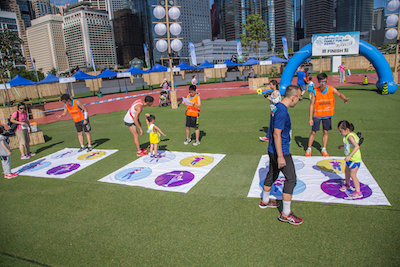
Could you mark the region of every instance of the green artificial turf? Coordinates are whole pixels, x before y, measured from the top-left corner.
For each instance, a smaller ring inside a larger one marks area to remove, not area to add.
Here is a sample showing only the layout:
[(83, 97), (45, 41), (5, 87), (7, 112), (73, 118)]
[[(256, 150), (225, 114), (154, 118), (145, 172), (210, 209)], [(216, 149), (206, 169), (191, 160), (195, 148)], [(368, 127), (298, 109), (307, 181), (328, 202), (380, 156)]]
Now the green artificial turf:
[[(173, 151), (227, 154), (225, 158), (186, 194), (97, 182), (103, 177), (136, 159), (132, 135), (123, 123), (124, 111), (91, 116), (92, 135), (95, 147), (105, 149), (118, 149), (118, 152), (64, 179), (48, 179), (23, 176), (10, 180), (0, 179), (0, 266), (270, 266), (400, 266), (400, 181), (399, 153), (400, 143), (400, 92), (382, 97), (372, 86), (352, 86), (339, 88), (350, 100), (347, 105), (337, 98), (333, 129), (329, 134), (328, 151), (332, 156), (342, 156), (343, 151), (336, 148), (343, 143), (335, 125), (343, 118), (353, 123), (356, 131), (361, 131), (365, 140), (361, 148), (363, 160), (393, 206), (364, 206), (306, 202), (292, 202), (292, 211), (305, 220), (301, 226), (294, 226), (278, 221), (279, 210), (258, 208), (259, 200), (246, 197), (261, 155), (266, 154), (268, 144), (258, 140), (268, 130), (269, 108), (267, 100), (255, 94), (203, 100), (200, 122), (201, 144), (196, 147), (182, 145), (185, 138), (185, 107), (181, 106), (175, 110), (165, 107), (150, 107), (143, 111), (156, 116), (156, 123), (168, 137), (163, 137), (159, 148)], [(71, 119), (40, 126), (48, 142), (31, 147), (39, 158), (67, 147), (79, 147), (75, 128)], [(308, 123), (309, 100), (305, 99), (290, 111), (293, 133), (291, 152), (295, 155), (304, 155), (310, 130)], [(313, 155), (318, 155), (323, 135), (319, 132), (314, 140)], [(19, 150), (13, 150), (12, 168), (27, 162), (19, 159)], [(143, 147), (148, 146), (148, 135), (144, 134), (140, 139)]]

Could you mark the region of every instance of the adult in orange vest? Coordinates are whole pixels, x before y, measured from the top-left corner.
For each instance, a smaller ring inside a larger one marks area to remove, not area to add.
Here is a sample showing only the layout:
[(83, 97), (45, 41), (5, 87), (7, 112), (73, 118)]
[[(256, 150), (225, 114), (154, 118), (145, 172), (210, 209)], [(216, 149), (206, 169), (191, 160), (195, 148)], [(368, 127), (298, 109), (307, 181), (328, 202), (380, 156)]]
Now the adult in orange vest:
[(184, 143), (186, 145), (191, 142), (191, 138), (189, 138), (190, 132), (190, 128), (195, 128), (195, 136), (196, 140), (193, 144), (193, 146), (196, 146), (200, 144), (199, 138), (200, 136), (200, 132), (198, 127), (199, 125), (199, 119), (201, 106), (201, 102), (199, 94), (196, 91), (196, 85), (190, 85), (189, 88), (189, 93), (187, 97), (188, 102), (184, 102), (187, 108), (186, 113), (186, 139)]
[(312, 96), (310, 100), (309, 117), (309, 123), (312, 128), (311, 133), (309, 137), (308, 146), (305, 156), (310, 158), (312, 150), (311, 147), (314, 141), (315, 136), (316, 132), (320, 130), (320, 124), (322, 121), (323, 129), (323, 139), (322, 141), (323, 145), (321, 153), (324, 157), (328, 157), (329, 155), (327, 152), (326, 148), (328, 140), (328, 131), (332, 129), (331, 120), (334, 115), (335, 107), (335, 100), (334, 95), (338, 96), (343, 100), (345, 104), (349, 101), (349, 98), (346, 98), (344, 94), (338, 92), (336, 88), (327, 85), (328, 77), (325, 73), (321, 73), (317, 75), (317, 78), (320, 86), (316, 88), (309, 92)]
[(143, 109), (143, 107), (148, 107), (152, 105), (155, 99), (151, 96), (145, 96), (144, 101), (140, 99), (139, 99), (132, 103), (124, 118), (125, 125), (128, 126), (132, 134), (134, 139), (134, 143), (137, 149), (137, 156), (144, 156), (148, 154), (146, 149), (141, 149), (140, 146), (139, 139), (139, 135), (137, 129), (139, 129), (140, 133), (140, 135), (143, 135), (143, 131), (139, 117)]
[(82, 131), (84, 131), (87, 139), (88, 144), (87, 151), (88, 152), (92, 151), (93, 149), (91, 145), (91, 133), (90, 135), (91, 128), (89, 122), (88, 111), (86, 107), (78, 100), (72, 99), (70, 98), (69, 94), (64, 94), (61, 96), (61, 100), (64, 104), (64, 110), (62, 114), (57, 116), (57, 118), (65, 117), (69, 111), (75, 123), (75, 126), (78, 133), (78, 139), (81, 147), (78, 152), (82, 152), (86, 149), (83, 142), (84, 140), (83, 136)]

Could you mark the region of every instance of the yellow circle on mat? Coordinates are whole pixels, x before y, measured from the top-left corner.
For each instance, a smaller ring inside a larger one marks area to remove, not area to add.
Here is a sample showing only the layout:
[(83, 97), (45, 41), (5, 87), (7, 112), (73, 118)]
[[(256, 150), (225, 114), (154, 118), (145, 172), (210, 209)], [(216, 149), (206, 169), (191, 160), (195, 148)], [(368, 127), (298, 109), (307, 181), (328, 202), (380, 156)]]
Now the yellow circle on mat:
[(182, 159), (180, 163), (182, 166), (193, 167), (202, 167), (211, 164), (214, 160), (213, 158), (208, 156), (199, 155), (197, 156), (193, 156), (185, 158), (183, 160)]
[(346, 164), (345, 160), (339, 159), (327, 159), (320, 161), (317, 163), (317, 167), (322, 170), (325, 171), (333, 173), (339, 173), (337, 174), (344, 173), (345, 171)]
[(80, 160), (91, 160), (99, 158), (105, 155), (107, 153), (103, 151), (91, 151), (93, 152), (89, 152), (82, 155), (77, 158)]

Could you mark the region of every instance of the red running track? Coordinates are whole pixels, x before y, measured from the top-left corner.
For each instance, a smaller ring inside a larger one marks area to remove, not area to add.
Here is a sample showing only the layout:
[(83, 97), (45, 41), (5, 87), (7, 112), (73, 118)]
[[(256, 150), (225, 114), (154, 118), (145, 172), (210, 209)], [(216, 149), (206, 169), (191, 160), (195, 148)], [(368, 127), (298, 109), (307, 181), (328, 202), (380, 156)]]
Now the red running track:
[[(234, 81), (236, 82), (219, 83), (198, 85), (197, 89), (200, 94), (202, 100), (212, 98), (226, 97), (236, 95), (251, 94), (255, 93), (255, 90), (249, 90), (248, 83), (247, 81)], [(132, 103), (139, 98), (144, 98), (144, 96), (139, 96), (138, 98), (134, 97), (126, 99), (97, 104), (87, 105), (89, 116), (123, 110), (128, 110)], [(162, 90), (156, 90), (152, 91), (142, 91), (107, 95), (100, 98), (96, 96), (78, 99), (84, 104), (92, 103), (93, 102), (127, 96), (140, 95), (148, 93), (154, 97), (154, 101), (153, 106), (157, 106), (159, 102), (159, 92)], [(365, 76), (346, 76), (346, 82), (339, 84), (339, 76), (329, 76), (328, 83), (334, 87), (348, 85), (362, 84)], [(62, 113), (62, 111), (56, 111), (54, 112), (47, 112), (45, 117), (31, 120), (31, 122), (35, 122), (38, 124), (46, 124), (61, 120), (71, 120), (72, 118), (69, 114), (61, 119), (57, 119), (56, 116)], [(50, 110), (63, 108), (63, 102), (52, 102), (45, 104), (45, 110)], [(188, 86), (182, 86), (177, 88), (177, 98), (179, 99), (188, 94)], [(297, 84), (297, 77), (292, 79), (292, 84)], [(369, 83), (375, 83), (377, 79), (369, 79)], [(378, 77), (375, 73), (367, 75), (370, 77)], [(313, 77), (313, 81), (317, 84), (316, 77)], [(279, 81), (281, 79), (275, 79)]]

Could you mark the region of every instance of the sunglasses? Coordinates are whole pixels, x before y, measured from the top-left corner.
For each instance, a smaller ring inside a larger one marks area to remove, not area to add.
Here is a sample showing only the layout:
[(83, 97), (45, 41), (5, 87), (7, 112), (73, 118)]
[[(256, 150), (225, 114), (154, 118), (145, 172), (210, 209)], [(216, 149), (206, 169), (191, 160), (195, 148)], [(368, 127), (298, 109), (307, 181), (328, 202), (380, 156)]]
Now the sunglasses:
[(26, 108), (25, 107), (21, 107), (18, 109), (22, 110), (26, 110)]

